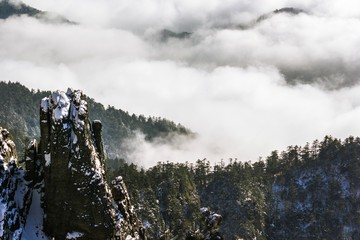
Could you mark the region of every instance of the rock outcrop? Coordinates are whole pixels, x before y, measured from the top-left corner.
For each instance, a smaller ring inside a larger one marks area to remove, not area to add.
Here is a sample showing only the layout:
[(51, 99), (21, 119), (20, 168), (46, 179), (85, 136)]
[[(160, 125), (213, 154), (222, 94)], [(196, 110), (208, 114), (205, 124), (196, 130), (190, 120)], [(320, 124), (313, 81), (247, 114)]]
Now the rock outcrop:
[(114, 180), (112, 191), (105, 180), (105, 156), (102, 144), (102, 125), (100, 121), (95, 121), (91, 124), (88, 116), (87, 103), (82, 98), (82, 92), (69, 89), (66, 93), (58, 91), (43, 99), (41, 103), (40, 116), (41, 140), (39, 144), (34, 140), (30, 143), (27, 152), (25, 161), (26, 171), (18, 169), (15, 147), (12, 141), (8, 139), (8, 132), (0, 128), (1, 132), (0, 145), (1, 156), (0, 161), (1, 180), (0, 231), (0, 239), (134, 239), (144, 239), (145, 235), (140, 223), (132, 206), (124, 183), (120, 177)]
[(0, 159), (1, 163), (0, 168), (2, 169), (6, 169), (8, 164), (11, 162), (12, 162), (17, 165), (17, 159), (16, 148), (14, 143), (10, 138), (10, 134), (7, 130), (0, 127)]
[(75, 231), (85, 239), (109, 239), (115, 236), (120, 227), (117, 223), (120, 217), (114, 205), (109, 187), (105, 182), (104, 161), (94, 145), (95, 140), (92, 134), (85, 101), (81, 99), (81, 92), (69, 90), (66, 94), (62, 92), (55, 92), (48, 98), (42, 100), (40, 116), (41, 120), (41, 142), (42, 164), (44, 168), (44, 209), (46, 213), (45, 224), (46, 232), (50, 235), (62, 239)]
[(9, 133), (7, 130), (0, 127), (0, 200), (0, 239), (21, 239), (22, 230), (25, 225), (27, 212), (28, 212), (30, 204), (30, 195), (31, 193), (23, 180), (23, 176), (24, 172), (19, 170), (17, 166), (17, 158), (15, 145), (9, 137)]
[(132, 204), (127, 190), (124, 182), (121, 176), (119, 176), (114, 180), (112, 182), (112, 188), (113, 198), (117, 207), (120, 211), (124, 221), (123, 220), (124, 227), (119, 230), (122, 231), (126, 230), (131, 233), (131, 235), (141, 239), (145, 239), (145, 232), (143, 227), (136, 215), (135, 210)]
[(219, 239), (223, 239), (221, 235), (219, 233), (219, 224), (220, 226), (222, 220), (222, 216), (209, 210), (208, 208), (201, 208), (202, 217), (204, 222), (205, 222), (205, 228), (203, 231), (203, 238), (206, 240), (212, 240)]

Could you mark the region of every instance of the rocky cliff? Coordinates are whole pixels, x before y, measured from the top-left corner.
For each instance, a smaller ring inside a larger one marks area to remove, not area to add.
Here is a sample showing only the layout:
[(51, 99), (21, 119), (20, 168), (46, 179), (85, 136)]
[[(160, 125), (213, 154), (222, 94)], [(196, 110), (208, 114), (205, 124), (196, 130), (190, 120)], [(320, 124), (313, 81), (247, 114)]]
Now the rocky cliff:
[(104, 164), (105, 160), (102, 144), (101, 133), (102, 126), (100, 121), (95, 121), (91, 124), (88, 116), (87, 103), (82, 98), (82, 92), (69, 89), (66, 93), (57, 91), (42, 99), (40, 113), (41, 140), (38, 145), (34, 140), (29, 145), (26, 156), (26, 170), (22, 170), (17, 167), (17, 158), (14, 144), (9, 138), (9, 133), (1, 128), (1, 150), (0, 167), (1, 175), (0, 234), (1, 239), (130, 239), (145, 239), (144, 233), (132, 206), (124, 183), (120, 177), (113, 182), (112, 190), (105, 180)]
[[(20, 239), (21, 233), (21, 228), (24, 224), (24, 219), (23, 215), (26, 210), (23, 203), (29, 198), (25, 198), (21, 192), (23, 190), (23, 184), (19, 183), (19, 179), (21, 179), (23, 172), (18, 171), (17, 166), (17, 159), (15, 146), (12, 140), (10, 140), (8, 131), (0, 127), (0, 185), (1, 189), (0, 198), (0, 239)], [(18, 197), (22, 197), (20, 202)]]

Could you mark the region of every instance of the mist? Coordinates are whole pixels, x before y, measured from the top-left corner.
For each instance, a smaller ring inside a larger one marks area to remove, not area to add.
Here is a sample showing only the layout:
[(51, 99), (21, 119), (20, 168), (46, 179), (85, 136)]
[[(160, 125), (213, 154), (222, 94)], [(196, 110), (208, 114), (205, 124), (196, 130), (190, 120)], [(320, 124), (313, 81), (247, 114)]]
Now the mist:
[[(141, 133), (123, 143), (127, 150), (128, 160), (149, 168), (159, 161), (194, 162), (198, 159), (207, 158), (213, 163), (222, 159), (235, 158), (244, 161), (256, 161), (259, 156), (268, 156), (272, 150), (283, 150), (289, 145), (302, 145), (330, 134), (341, 139), (351, 135), (360, 136), (360, 87), (359, 83), (360, 65), (360, 3), (353, 1), (271, 1), (258, 0), (254, 1), (189, 1), (185, 0), (163, 1), (159, 0), (143, 1), (100, 1), (88, 0), (72, 1), (26, 0), (25, 3), (38, 9), (58, 14), (79, 24), (55, 24), (24, 16), (0, 20), (0, 80), (17, 81), (30, 88), (45, 90), (65, 90), (69, 87), (82, 90), (86, 94), (105, 105), (111, 105), (129, 112), (149, 116), (161, 116), (182, 124), (198, 134), (196, 138), (177, 137), (167, 145), (162, 141), (146, 142)], [(285, 13), (274, 15), (244, 30), (239, 25), (252, 22), (262, 15), (284, 7), (295, 7), (305, 11), (296, 15)], [(164, 28), (177, 33), (190, 32), (189, 37), (161, 39), (161, 32)]]

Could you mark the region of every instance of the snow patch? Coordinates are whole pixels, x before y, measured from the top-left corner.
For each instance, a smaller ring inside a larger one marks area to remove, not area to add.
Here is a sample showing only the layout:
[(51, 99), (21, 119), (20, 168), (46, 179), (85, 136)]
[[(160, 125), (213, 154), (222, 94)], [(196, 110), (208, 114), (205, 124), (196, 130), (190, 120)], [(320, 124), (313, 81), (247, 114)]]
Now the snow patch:
[(85, 115), (86, 113), (87, 108), (86, 103), (86, 101), (85, 100), (81, 100), (80, 102), (79, 111), (79, 115)]
[(83, 236), (85, 234), (78, 232), (70, 232), (72, 233), (67, 233), (66, 239), (76, 239)]
[(87, 113), (87, 104), (85, 100), (81, 100), (82, 92), (80, 91), (74, 91), (73, 93), (72, 91), (73, 102), (71, 102), (71, 117), (75, 125), (75, 128), (81, 128), (85, 125), (85, 121), (83, 120), (82, 120)]
[(148, 222), (150, 221), (145, 220), (143, 224), (145, 229), (149, 229), (151, 226), (152, 225)]
[[(17, 185), (17, 187), (15, 193), (14, 199), (18, 208), (23, 209), (24, 207), (24, 203), (25, 195), (28, 190), (28, 188), (24, 182), (23, 181), (19, 181)], [(23, 175), (23, 172), (20, 174)]]
[(34, 139), (31, 141), (30, 142), (28, 145), (28, 149), (29, 148), (36, 145), (36, 141), (37, 143), (36, 139)]
[(23, 234), (21, 239), (24, 240), (32, 240), (37, 239), (50, 240), (45, 234), (43, 231), (43, 223), (44, 213), (42, 208), (41, 207), (41, 199), (40, 190), (37, 189), (33, 191), (32, 200), (32, 201), (27, 219)]
[(20, 228), (16, 230), (13, 234), (12, 239), (15, 240), (20, 239), (20, 237), (22, 233), (22, 228)]
[(70, 107), (70, 100), (66, 93), (62, 92), (54, 92), (51, 96), (52, 102), (53, 100), (54, 108), (52, 117), (55, 123), (56, 122), (57, 122), (68, 116)]
[(0, 239), (2, 239), (3, 233), (4, 216), (5, 213), (7, 209), (6, 210), (6, 205), (2, 203), (1, 202), (2, 199), (0, 199)]
[(50, 166), (51, 162), (51, 159), (50, 154), (46, 154), (44, 155), (45, 159), (45, 166)]
[(201, 213), (203, 213), (203, 214), (209, 211), (209, 209), (205, 207), (204, 207), (200, 209)]
[(44, 97), (41, 101), (41, 108), (43, 112), (48, 112), (49, 106), (49, 99), (48, 97)]
[(72, 143), (75, 144), (77, 143), (78, 139), (75, 133), (73, 136)]

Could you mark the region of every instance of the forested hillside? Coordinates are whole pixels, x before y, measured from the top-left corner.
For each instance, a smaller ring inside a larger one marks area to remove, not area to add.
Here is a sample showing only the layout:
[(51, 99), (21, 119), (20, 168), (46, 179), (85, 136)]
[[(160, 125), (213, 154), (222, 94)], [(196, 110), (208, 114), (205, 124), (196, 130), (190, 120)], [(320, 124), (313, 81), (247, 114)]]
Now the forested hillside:
[[(174, 134), (193, 134), (182, 126), (161, 118), (149, 118), (133, 115), (110, 106), (106, 108), (101, 104), (86, 96), (90, 118), (102, 120), (104, 141), (107, 152), (107, 178), (109, 183), (118, 176), (123, 176), (138, 216), (151, 238), (175, 239), (198, 239), (205, 232), (204, 217), (199, 209), (206, 207), (222, 216), (216, 224), (215, 229), (221, 220), (220, 233), (226, 239), (360, 239), (360, 204), (358, 200), (360, 192), (360, 138), (350, 137), (342, 141), (328, 136), (321, 141), (315, 141), (302, 147), (292, 145), (282, 152), (274, 151), (267, 157), (256, 162), (244, 162), (233, 159), (221, 161), (213, 167), (207, 159), (198, 160), (196, 164), (184, 163), (161, 163), (147, 170), (142, 169), (121, 159), (122, 141), (139, 131), (145, 134), (147, 141), (168, 136)], [(1, 125), (9, 128), (17, 145), (19, 155), (22, 156), (22, 149), (29, 139), (39, 137), (39, 102), (48, 92), (30, 90), (18, 83), (10, 83), (0, 82), (1, 105), (0, 116)], [(183, 159), (191, 162), (195, 159)]]
[(0, 19), (5, 19), (12, 16), (28, 15), (29, 16), (36, 16), (36, 15), (41, 13), (41, 11), (37, 9), (33, 8), (22, 3), (20, 3), (17, 5), (14, 4), (8, 0), (4, 0), (0, 1)]
[[(129, 113), (111, 106), (106, 107), (86, 95), (85, 98), (88, 103), (89, 114), (91, 120), (101, 120), (103, 123), (103, 133), (104, 145), (107, 157), (114, 158), (124, 158), (124, 147), (122, 144), (124, 139), (131, 137), (138, 131), (144, 133), (146, 141), (151, 141), (157, 137), (170, 137), (174, 134), (192, 135), (193, 133), (181, 125), (165, 119), (156, 117), (146, 117), (142, 115), (129, 114)], [(40, 134), (39, 121), (39, 110), (40, 102), (42, 98), (49, 95), (50, 91), (30, 90), (19, 83), (5, 82), (0, 82), (0, 103), (2, 107), (0, 109), (0, 124), (6, 128), (12, 133), (20, 159), (23, 154), (23, 149), (28, 143), (30, 138), (39, 138)]]
[(121, 166), (115, 171), (110, 171), (110, 178), (121, 175), (127, 185), (138, 215), (154, 238), (161, 236), (175, 237), (189, 237), (200, 225), (201, 220), (200, 207), (207, 207), (223, 216), (223, 220), (220, 226), (220, 232), (225, 239), (360, 239), (360, 204), (358, 200), (360, 191), (360, 139), (351, 137), (343, 141), (327, 136), (322, 142), (316, 141), (303, 147), (293, 146), (282, 152), (274, 151), (266, 159), (252, 163), (232, 160), (226, 165), (223, 161), (213, 167), (206, 159), (198, 160), (196, 164), (162, 163), (146, 171), (134, 165), (123, 162)]

